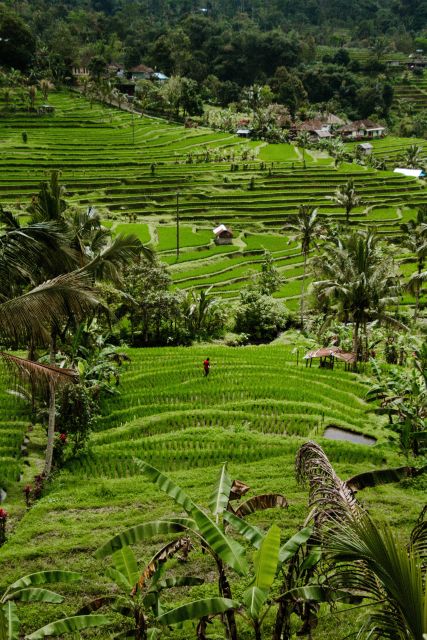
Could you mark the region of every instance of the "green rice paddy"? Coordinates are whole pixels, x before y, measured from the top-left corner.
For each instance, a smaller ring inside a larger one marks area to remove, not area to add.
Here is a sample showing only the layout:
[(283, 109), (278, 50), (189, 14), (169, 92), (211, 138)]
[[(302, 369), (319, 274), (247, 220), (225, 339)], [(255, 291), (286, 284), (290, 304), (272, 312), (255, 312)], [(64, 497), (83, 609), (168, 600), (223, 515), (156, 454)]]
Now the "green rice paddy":
[[(49, 101), (55, 108), (55, 115), (40, 116), (23, 112), (3, 116), (0, 125), (0, 140), (3, 152), (0, 161), (0, 203), (25, 213), (25, 208), (51, 169), (59, 167), (69, 205), (79, 207), (95, 206), (113, 231), (136, 233), (144, 243), (150, 244), (170, 266), (172, 277), (180, 289), (196, 289), (212, 286), (212, 294), (226, 298), (236, 298), (241, 287), (249, 283), (261, 266), (263, 250), (269, 250), (285, 282), (278, 295), (286, 300), (291, 308), (296, 307), (301, 285), (302, 258), (296, 245), (290, 245), (282, 230), (286, 217), (296, 212), (301, 203), (318, 207), (320, 214), (336, 221), (344, 220), (344, 213), (330, 199), (337, 187), (352, 178), (364, 204), (352, 213), (352, 224), (374, 227), (382, 234), (393, 235), (407, 211), (427, 201), (427, 191), (423, 182), (388, 172), (380, 172), (349, 164), (334, 169), (332, 158), (317, 160), (306, 152), (307, 168), (303, 169), (301, 152), (291, 144), (268, 145), (262, 142), (248, 142), (228, 133), (213, 132), (204, 128), (190, 129), (158, 119), (141, 117), (97, 104), (91, 105), (81, 94), (59, 92), (50, 95)], [(374, 142), (376, 155), (394, 158), (409, 144), (407, 140), (389, 137)], [(230, 225), (234, 233), (233, 246), (214, 245), (212, 230), (219, 223)], [(176, 261), (176, 217), (178, 203), (180, 220), (180, 257)], [(21, 142), (24, 129), (28, 135), (28, 144)]]
[[(62, 612), (71, 613), (86, 599), (105, 593), (108, 588), (104, 570), (93, 557), (94, 550), (114, 534), (129, 526), (177, 511), (173, 504), (142, 478), (134, 461), (135, 457), (148, 461), (162, 469), (189, 490), (196, 500), (205, 505), (220, 464), (227, 459), (231, 476), (246, 481), (256, 492), (279, 491), (289, 499), (289, 509), (262, 512), (251, 516), (250, 521), (264, 528), (273, 520), (279, 524), (285, 536), (294, 532), (307, 514), (307, 491), (295, 483), (294, 458), (298, 447), (310, 437), (322, 444), (338, 472), (345, 478), (361, 471), (403, 463), (390, 445), (383, 418), (378, 418), (364, 399), (368, 384), (364, 378), (338, 368), (331, 370), (305, 367), (290, 347), (278, 346), (232, 348), (209, 346), (208, 350), (203, 347), (130, 350), (131, 362), (122, 376), (120, 394), (106, 403), (87, 454), (71, 461), (53, 482), (47, 493), (21, 520), (9, 542), (2, 549), (2, 578), (10, 580), (23, 573), (54, 566), (82, 571), (85, 576), (83, 585), (70, 588)], [(399, 532), (405, 532), (425, 500), (425, 485), (416, 480), (363, 492), (360, 497), (380, 519), (390, 520)], [(323, 439), (324, 430), (329, 424), (377, 438), (374, 447)], [(357, 614), (322, 618), (315, 637), (322, 640), (331, 637), (331, 627), (336, 626), (334, 638), (341, 638), (355, 623)], [(198, 575), (207, 576), (205, 585), (183, 592), (179, 597), (186, 600), (214, 593), (207, 557), (194, 553), (192, 565)], [(53, 615), (39, 607), (21, 607), (21, 616), (33, 628)], [(162, 542), (160, 538), (135, 549), (139, 558), (146, 561)], [(165, 637), (184, 639), (195, 636), (191, 624), (180, 630), (165, 632)], [(208, 353), (213, 366), (207, 379), (202, 374), (202, 361)], [(12, 516), (19, 506), (10, 506)]]

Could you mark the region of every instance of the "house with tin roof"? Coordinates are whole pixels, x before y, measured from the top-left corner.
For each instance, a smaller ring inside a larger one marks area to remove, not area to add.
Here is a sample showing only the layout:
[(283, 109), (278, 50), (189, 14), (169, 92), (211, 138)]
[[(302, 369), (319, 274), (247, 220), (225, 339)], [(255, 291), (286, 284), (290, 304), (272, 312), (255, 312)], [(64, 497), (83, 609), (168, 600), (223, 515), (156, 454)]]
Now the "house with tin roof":
[(363, 120), (358, 120), (345, 125), (337, 129), (337, 133), (341, 135), (344, 140), (357, 140), (365, 138), (380, 138), (386, 136), (386, 127), (376, 123), (368, 119)]

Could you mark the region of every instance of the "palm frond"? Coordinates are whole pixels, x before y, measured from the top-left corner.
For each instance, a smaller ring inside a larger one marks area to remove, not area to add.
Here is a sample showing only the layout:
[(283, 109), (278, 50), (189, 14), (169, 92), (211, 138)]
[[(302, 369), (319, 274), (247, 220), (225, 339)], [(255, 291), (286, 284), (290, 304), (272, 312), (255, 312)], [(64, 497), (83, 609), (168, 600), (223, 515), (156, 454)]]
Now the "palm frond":
[(4, 360), (6, 364), (13, 374), (18, 377), (20, 381), (34, 389), (44, 392), (48, 390), (50, 385), (53, 383), (55, 387), (71, 384), (78, 382), (79, 377), (77, 371), (70, 369), (62, 368), (52, 365), (47, 365), (25, 359), (6, 352), (0, 352), (0, 358)]
[(399, 541), (389, 528), (379, 526), (365, 513), (355, 518), (351, 515), (344, 521), (335, 521), (332, 528), (324, 538), (324, 551), (326, 556), (336, 564), (336, 572), (332, 579), (338, 587), (340, 582), (350, 584), (358, 594), (381, 605), (381, 610), (369, 615), (364, 626), (361, 637), (407, 639), (417, 640), (427, 632), (427, 618), (425, 611), (426, 586), (423, 577), (423, 569), (419, 554), (413, 546), (409, 549)]
[(85, 274), (72, 272), (47, 281), (24, 294), (0, 304), (0, 336), (17, 341), (22, 340), (28, 340), (30, 336), (41, 342), (45, 342), (52, 326), (56, 327), (69, 318), (81, 319), (101, 305), (94, 290)]
[(311, 514), (319, 525), (326, 519), (347, 517), (349, 513), (356, 517), (362, 512), (361, 508), (347, 484), (338, 477), (324, 451), (317, 443), (310, 441), (301, 446), (297, 454), (296, 463), (296, 474), (299, 482), (309, 482), (309, 505), (314, 508)]
[(111, 280), (116, 283), (120, 283), (121, 270), (126, 266), (137, 260), (142, 253), (146, 259), (152, 260), (153, 255), (151, 250), (144, 246), (135, 235), (128, 235), (118, 234), (101, 252), (82, 269), (83, 272), (89, 273), (96, 278), (104, 280)]

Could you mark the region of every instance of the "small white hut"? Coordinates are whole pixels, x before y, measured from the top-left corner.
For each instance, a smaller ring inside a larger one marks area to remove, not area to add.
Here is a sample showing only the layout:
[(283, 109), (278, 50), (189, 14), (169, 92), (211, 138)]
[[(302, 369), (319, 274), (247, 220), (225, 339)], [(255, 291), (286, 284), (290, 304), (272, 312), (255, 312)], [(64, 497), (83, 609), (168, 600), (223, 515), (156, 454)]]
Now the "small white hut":
[(232, 230), (223, 224), (222, 224), (217, 227), (213, 229), (213, 231), (215, 238), (214, 240), (216, 245), (223, 245), (232, 244), (233, 233)]

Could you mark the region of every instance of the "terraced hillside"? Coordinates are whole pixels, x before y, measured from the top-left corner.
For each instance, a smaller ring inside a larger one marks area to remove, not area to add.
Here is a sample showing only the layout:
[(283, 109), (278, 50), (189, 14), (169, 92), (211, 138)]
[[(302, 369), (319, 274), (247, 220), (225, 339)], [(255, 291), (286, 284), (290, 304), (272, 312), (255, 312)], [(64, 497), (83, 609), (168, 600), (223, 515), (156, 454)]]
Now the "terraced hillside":
[(410, 104), (412, 112), (415, 113), (425, 112), (427, 108), (427, 79), (413, 79), (410, 83), (404, 84), (398, 84), (395, 88), (395, 97), (407, 106)]
[[(177, 287), (187, 290), (213, 286), (212, 293), (233, 299), (260, 268), (264, 249), (270, 250), (285, 282), (276, 295), (285, 299), (291, 309), (297, 307), (301, 286), (302, 258), (297, 247), (280, 233), (284, 220), (302, 204), (317, 206), (321, 214), (336, 220), (342, 220), (345, 214), (331, 200), (334, 190), (352, 177), (364, 204), (352, 213), (352, 224), (373, 226), (382, 234), (395, 234), (401, 221), (413, 216), (416, 206), (427, 201), (427, 191), (422, 182), (391, 173), (368, 170), (356, 165), (343, 165), (338, 171), (329, 157), (307, 154), (307, 168), (303, 169), (301, 152), (292, 145), (242, 141), (234, 135), (202, 129), (193, 129), (93, 104), (78, 94), (54, 93), (49, 99), (56, 109), (55, 115), (38, 116), (21, 112), (3, 117), (0, 123), (0, 140), (3, 152), (0, 161), (0, 202), (23, 212), (51, 168), (60, 168), (69, 204), (81, 207), (95, 205), (115, 231), (131, 231), (158, 250), (162, 259), (169, 264)], [(388, 159), (395, 158), (408, 144), (408, 140), (391, 138), (374, 142), (376, 153)], [(212, 227), (218, 223), (232, 225), (235, 236), (232, 247), (217, 247), (213, 242)], [(175, 219), (178, 205), (181, 222), (181, 257), (176, 261), (176, 234), (171, 224)], [(21, 140), (24, 129), (29, 136), (26, 144)]]
[[(83, 571), (85, 577), (83, 587), (71, 588), (61, 611), (72, 613), (87, 597), (104, 594), (108, 588), (104, 570), (93, 558), (92, 552), (113, 534), (128, 526), (176, 512), (173, 504), (140, 476), (133, 460), (135, 456), (150, 462), (170, 474), (190, 492), (194, 499), (206, 504), (221, 461), (228, 460), (231, 475), (245, 481), (257, 492), (280, 491), (289, 499), (289, 509), (255, 514), (250, 520), (264, 528), (273, 520), (279, 523), (285, 536), (292, 533), (307, 515), (307, 498), (305, 489), (296, 485), (294, 477), (294, 456), (300, 444), (310, 438), (320, 441), (343, 478), (364, 470), (400, 463), (388, 442), (382, 419), (375, 417), (363, 399), (367, 388), (363, 378), (341, 370), (307, 369), (297, 363), (290, 347), (269, 347), (240, 348), (210, 347), (211, 373), (207, 379), (203, 377), (201, 363), (207, 352), (201, 347), (134, 350), (130, 352), (132, 360), (123, 376), (119, 395), (108, 402), (91, 441), (90, 453), (70, 463), (54, 481), (48, 493), (24, 517), (11, 539), (2, 550), (1, 583), (26, 572), (54, 566)], [(414, 481), (405, 486), (391, 485), (363, 493), (362, 500), (376, 509), (377, 517), (392, 520), (402, 533), (414, 518), (424, 499), (424, 486)], [(193, 554), (195, 573), (206, 577), (206, 584), (180, 594), (183, 601), (215, 593), (216, 587), (206, 556)], [(330, 424), (378, 438), (374, 447), (324, 439), (322, 434)], [(354, 617), (322, 617), (316, 639), (339, 638), (351, 631)], [(22, 606), (20, 615), (33, 628), (53, 615), (42, 608)], [(159, 545), (160, 539), (137, 548), (138, 555), (145, 561)], [(181, 640), (194, 636), (191, 626), (168, 633), (163, 636)]]
[[(144, 217), (168, 218), (176, 213), (176, 192), (180, 193), (179, 206), (181, 218), (244, 223), (261, 222), (273, 226), (281, 225), (284, 215), (293, 211), (301, 204), (312, 204), (320, 207), (325, 214), (343, 214), (326, 198), (352, 175), (366, 207), (418, 204), (427, 200), (426, 190), (419, 182), (384, 172), (361, 170), (358, 166), (346, 165), (338, 171), (333, 168), (331, 159), (323, 158), (310, 161), (307, 170), (302, 169), (300, 152), (291, 145), (266, 145), (243, 141), (231, 134), (214, 133), (206, 129), (187, 129), (164, 121), (137, 117), (113, 108), (93, 107), (82, 97), (60, 93), (52, 95), (51, 102), (57, 108), (54, 117), (20, 114), (3, 118), (0, 127), (2, 147), (0, 190), (0, 202), (24, 205), (36, 191), (38, 183), (50, 168), (60, 168), (71, 201), (83, 205), (94, 204), (106, 215), (115, 218), (128, 214)], [(21, 139), (23, 129), (28, 133), (28, 143), (24, 144)], [(135, 144), (132, 135), (134, 126)]]

